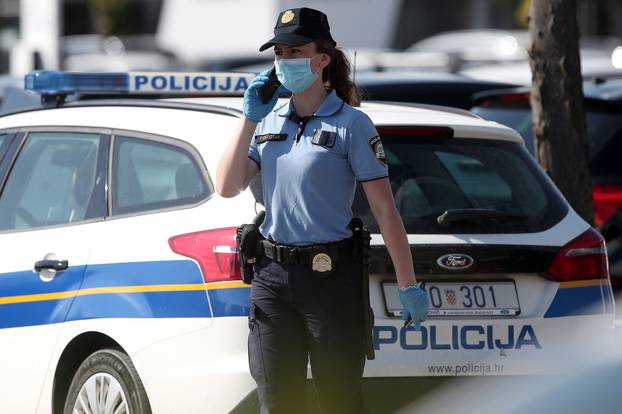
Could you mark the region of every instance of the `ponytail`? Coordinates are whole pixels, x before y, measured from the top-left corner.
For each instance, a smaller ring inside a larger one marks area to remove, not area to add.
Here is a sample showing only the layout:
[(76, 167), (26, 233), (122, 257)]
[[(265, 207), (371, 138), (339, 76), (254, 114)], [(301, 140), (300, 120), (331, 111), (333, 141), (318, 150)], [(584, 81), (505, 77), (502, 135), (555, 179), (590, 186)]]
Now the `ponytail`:
[(347, 103), (353, 106), (359, 106), (360, 102), (360, 95), (358, 89), (354, 83), (350, 78), (351, 68), (350, 62), (342, 50), (335, 47), (331, 41), (321, 39), (315, 41), (317, 52), (327, 54), (331, 57), (331, 61), (329, 65), (323, 69), (322, 77), (323, 83), (330, 88), (335, 90), (337, 96)]

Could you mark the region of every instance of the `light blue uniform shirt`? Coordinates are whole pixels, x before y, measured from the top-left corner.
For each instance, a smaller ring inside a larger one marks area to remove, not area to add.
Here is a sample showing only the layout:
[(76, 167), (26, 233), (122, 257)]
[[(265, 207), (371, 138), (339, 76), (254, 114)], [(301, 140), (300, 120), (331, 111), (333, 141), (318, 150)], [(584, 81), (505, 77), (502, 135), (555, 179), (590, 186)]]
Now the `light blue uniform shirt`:
[(269, 113), (256, 127), (255, 136), (251, 143), (248, 156), (260, 166), (266, 215), (260, 230), (264, 237), (279, 244), (300, 246), (338, 241), (353, 235), (347, 227), (352, 217), (351, 209), (357, 181), (362, 182), (387, 177), (388, 173), (383, 151), (377, 131), (367, 115), (347, 104), (331, 91), (312, 117), (308, 120), (297, 141), (297, 134), (303, 122), (297, 122), (293, 100)]

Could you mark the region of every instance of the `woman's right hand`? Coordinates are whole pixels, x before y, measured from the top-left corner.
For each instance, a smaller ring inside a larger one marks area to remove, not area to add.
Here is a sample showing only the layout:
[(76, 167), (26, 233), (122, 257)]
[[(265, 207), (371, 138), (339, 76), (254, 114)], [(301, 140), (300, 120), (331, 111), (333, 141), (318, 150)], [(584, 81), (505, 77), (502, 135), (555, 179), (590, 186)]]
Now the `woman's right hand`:
[(260, 122), (274, 107), (278, 98), (278, 93), (275, 91), (269, 101), (264, 104), (260, 98), (259, 89), (263, 86), (268, 83), (269, 78), (268, 75), (272, 69), (269, 69), (256, 76), (244, 93), (243, 108), (243, 113), (245, 117), (254, 122)]

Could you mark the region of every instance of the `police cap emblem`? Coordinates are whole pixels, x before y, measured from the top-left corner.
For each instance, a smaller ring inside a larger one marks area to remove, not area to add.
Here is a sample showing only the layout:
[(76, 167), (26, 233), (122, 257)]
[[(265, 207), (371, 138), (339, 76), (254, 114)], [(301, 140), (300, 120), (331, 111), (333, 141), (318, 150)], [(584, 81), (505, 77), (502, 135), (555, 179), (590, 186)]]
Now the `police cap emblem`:
[(332, 262), (331, 258), (328, 254), (322, 253), (318, 253), (313, 257), (312, 262), (312, 270), (318, 272), (327, 272), (332, 270)]
[(280, 18), (282, 24), (286, 24), (290, 22), (294, 19), (295, 15), (292, 10), (287, 10), (282, 14), (281, 19)]

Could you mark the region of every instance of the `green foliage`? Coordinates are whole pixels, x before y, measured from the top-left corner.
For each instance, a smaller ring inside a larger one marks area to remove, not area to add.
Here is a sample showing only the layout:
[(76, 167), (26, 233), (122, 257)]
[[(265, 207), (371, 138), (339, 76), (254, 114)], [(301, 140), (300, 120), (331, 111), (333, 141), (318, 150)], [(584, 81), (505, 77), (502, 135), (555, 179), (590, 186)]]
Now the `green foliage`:
[(104, 35), (117, 34), (124, 31), (124, 26), (128, 10), (128, 0), (89, 0), (89, 5), (95, 16), (95, 23), (97, 32)]

